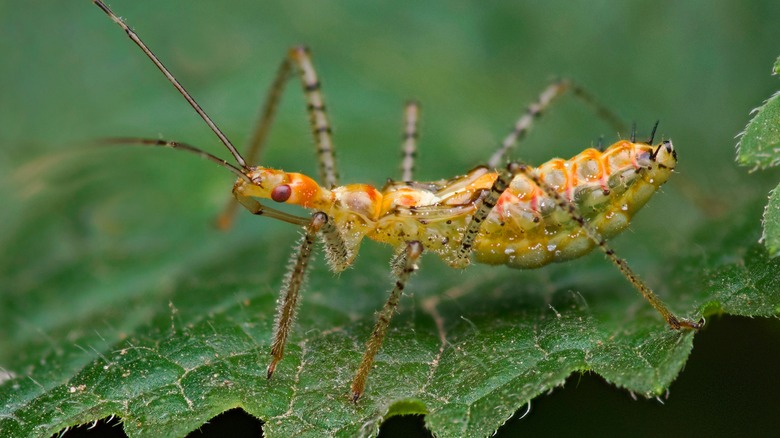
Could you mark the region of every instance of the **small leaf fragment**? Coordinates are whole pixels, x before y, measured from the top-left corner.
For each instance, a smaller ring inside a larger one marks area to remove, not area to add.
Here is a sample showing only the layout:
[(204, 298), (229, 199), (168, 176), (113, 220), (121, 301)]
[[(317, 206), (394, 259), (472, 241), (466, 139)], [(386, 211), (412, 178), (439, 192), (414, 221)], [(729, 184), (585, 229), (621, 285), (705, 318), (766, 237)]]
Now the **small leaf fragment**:
[(780, 253), (780, 185), (770, 192), (769, 201), (764, 211), (763, 220), (763, 234), (761, 239), (766, 246), (771, 256), (776, 258)]

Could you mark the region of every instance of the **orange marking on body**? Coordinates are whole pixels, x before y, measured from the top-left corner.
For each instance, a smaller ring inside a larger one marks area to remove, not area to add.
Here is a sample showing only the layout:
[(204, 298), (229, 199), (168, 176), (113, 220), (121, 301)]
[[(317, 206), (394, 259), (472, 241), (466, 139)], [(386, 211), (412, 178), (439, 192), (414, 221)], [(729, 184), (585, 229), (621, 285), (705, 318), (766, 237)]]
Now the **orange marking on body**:
[[(563, 192), (567, 199), (571, 200), (571, 176), (567, 165), (567, 161), (562, 159), (557, 158), (547, 162), (540, 167), (548, 171), (558, 171), (561, 177), (562, 175), (563, 181), (548, 181), (542, 173), (542, 177), (554, 188), (559, 192)], [(552, 172), (550, 175), (553, 176)]]
[(307, 208), (317, 208), (323, 203), (322, 194), (322, 189), (314, 180), (307, 176), (299, 173), (288, 173), (290, 180), (289, 186), (291, 187), (292, 193), (287, 203), (298, 205)]
[(539, 212), (539, 199), (541, 195), (541, 194), (538, 190), (534, 190), (531, 195), (529, 204), (532, 211), (532, 212), (537, 213)]
[(405, 194), (397, 198), (398, 204), (399, 204), (405, 207), (412, 207), (416, 205), (418, 201), (419, 197), (419, 196), (414, 195), (410, 194)]
[(481, 190), (486, 190), (490, 188), (498, 177), (498, 173), (492, 172), (491, 173), (487, 173), (479, 177), (473, 182), (467, 186), (467, 190), (474, 192)]
[(514, 194), (511, 190), (507, 189), (504, 193), (501, 194), (496, 203), (496, 210), (500, 213), (503, 218), (506, 215), (503, 213), (508, 213), (506, 208), (506, 204), (510, 204), (517, 202), (518, 199), (520, 199), (518, 195)]
[(356, 190), (364, 192), (372, 202), (376, 202), (378, 200), (382, 197), (381, 193), (374, 187), (368, 184), (353, 184)]
[(594, 163), (597, 167), (595, 175), (592, 174), (583, 178), (583, 183), (599, 182), (603, 191), (608, 189), (608, 178), (605, 171), (605, 165), (603, 159), (603, 154), (595, 148), (589, 148), (581, 153), (572, 160), (572, 175), (574, 179), (573, 184), (575, 187), (580, 184), (580, 167), (585, 163)]

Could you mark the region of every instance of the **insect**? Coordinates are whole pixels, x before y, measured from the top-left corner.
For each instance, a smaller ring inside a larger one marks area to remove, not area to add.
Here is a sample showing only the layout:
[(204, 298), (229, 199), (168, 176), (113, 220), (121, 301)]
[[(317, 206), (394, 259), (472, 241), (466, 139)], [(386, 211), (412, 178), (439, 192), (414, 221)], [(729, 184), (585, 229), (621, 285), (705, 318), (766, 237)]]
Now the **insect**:
[[(155, 139), (117, 138), (110, 142), (168, 147), (191, 152), (218, 164), (238, 176), (232, 191), (233, 199), (220, 217), (219, 225), (229, 227), (238, 204), (256, 215), (266, 216), (301, 227), (305, 233), (293, 252), (291, 265), (284, 279), (276, 317), (267, 376), (270, 380), (283, 355), (297, 307), (298, 298), (317, 240), (322, 240), (330, 269), (338, 273), (351, 265), (365, 237), (397, 248), (391, 264), (395, 281), (387, 301), (380, 312), (351, 385), (350, 398), (356, 403), (365, 390), (367, 378), (400, 298), (424, 251), (434, 253), (454, 268), (466, 268), (472, 261), (521, 268), (532, 268), (573, 259), (599, 248), (674, 329), (698, 329), (702, 323), (676, 317), (640, 278), (609, 247), (605, 240), (625, 230), (634, 214), (670, 176), (678, 160), (670, 140), (652, 146), (653, 136), (646, 142), (636, 142), (635, 134), (602, 150), (589, 148), (569, 160), (553, 159), (536, 168), (515, 161), (504, 167), (509, 152), (530, 128), (533, 120), (557, 97), (569, 89), (609, 119), (608, 111), (594, 102), (583, 90), (566, 80), (552, 83), (518, 121), (486, 166), (478, 166), (466, 174), (445, 181), (414, 182), (418, 108), (415, 102), (406, 105), (401, 179), (379, 189), (366, 184), (339, 185), (330, 127), (318, 79), (307, 49), (300, 47), (291, 49), (276, 74), (245, 159), (185, 89), (137, 35), (100, 0), (93, 0), (143, 51), (213, 131), (235, 159), (236, 165), (185, 143)], [(319, 183), (305, 175), (251, 164), (258, 155), (274, 117), (274, 112), (288, 78), (298, 74), (305, 95), (319, 163)], [(310, 216), (298, 216), (262, 204), (259, 199), (299, 206), (312, 212)]]

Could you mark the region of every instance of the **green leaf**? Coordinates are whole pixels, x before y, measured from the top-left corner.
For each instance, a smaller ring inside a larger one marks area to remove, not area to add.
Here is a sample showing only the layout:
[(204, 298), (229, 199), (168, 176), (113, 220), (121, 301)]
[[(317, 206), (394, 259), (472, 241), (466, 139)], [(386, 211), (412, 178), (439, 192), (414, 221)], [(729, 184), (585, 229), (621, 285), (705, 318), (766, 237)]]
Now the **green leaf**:
[[(406, 298), (372, 374), (366, 396), (356, 407), (348, 401), (346, 390), (373, 322), (373, 309), (379, 308), (391, 281), (381, 282), (389, 252), (368, 243), (356, 269), (334, 279), (320, 264), (310, 280), (289, 352), (271, 382), (264, 377), (276, 292), (291, 234), (242, 242), (207, 229), (191, 236), (207, 247), (211, 257), (188, 253), (193, 249), (143, 249), (124, 261), (101, 260), (88, 251), (62, 263), (68, 268), (36, 269), (5, 277), (17, 292), (3, 305), (6, 332), (21, 322), (12, 315), (36, 296), (37, 308), (26, 312), (24, 322), (44, 330), (19, 336), (2, 350), (22, 353), (1, 357), (8, 374), (0, 392), (4, 407), (0, 427), (4, 435), (49, 435), (64, 427), (112, 415), (120, 416), (129, 436), (184, 435), (216, 414), (237, 406), (265, 421), (265, 434), (284, 437), (300, 433), (352, 435), (376, 430), (382, 417), (410, 413), (426, 414), (426, 425), (439, 436), (476, 436), (490, 434), (511, 414), (534, 397), (562, 383), (571, 372), (594, 371), (616, 385), (648, 397), (662, 394), (680, 371), (690, 352), (693, 332), (672, 332), (599, 255), (539, 274), (483, 266), (456, 274), (431, 257), (413, 283), (414, 297)], [(777, 315), (780, 310), (780, 262), (769, 260), (764, 250), (743, 238), (757, 232), (741, 220), (725, 224), (708, 222), (701, 225), (714, 247), (743, 252), (739, 262), (718, 256), (667, 259), (676, 268), (664, 276), (675, 295), (666, 297), (675, 309), (695, 318), (720, 313), (760, 316)], [(94, 271), (133, 269), (138, 257), (148, 257), (156, 262), (138, 268), (122, 282), (101, 283)], [(66, 237), (102, 248), (107, 239), (91, 227)], [(111, 183), (88, 196), (80, 195), (78, 204), (103, 208)], [(11, 243), (35, 242), (39, 227), (25, 226)], [(116, 204), (103, 213), (116, 220), (123, 209)], [(175, 219), (179, 226), (192, 227), (189, 212)], [(40, 224), (42, 211), (30, 212), (29, 224)], [(727, 230), (722, 236), (713, 235), (711, 229)], [(65, 199), (62, 204), (76, 204), (76, 199)]]
[(740, 164), (761, 169), (780, 165), (780, 91), (771, 97), (761, 106), (755, 110), (756, 114), (748, 124), (741, 136), (738, 146), (738, 160)]
[[(748, 124), (741, 136), (738, 146), (738, 160), (740, 164), (762, 168), (777, 166), (780, 162), (780, 91), (771, 97), (761, 106), (753, 110), (756, 114)], [(773, 66), (773, 74), (778, 74), (780, 70), (780, 56)]]
[[(84, 142), (109, 135), (159, 136), (193, 143), (224, 156), (210, 133), (120, 30), (87, 1), (3, 8), (1, 27), (20, 34), (3, 40), (0, 172), (0, 384), (0, 436), (48, 436), (67, 427), (117, 415), (130, 436), (183, 435), (235, 406), (264, 421), (267, 436), (371, 434), (389, 416), (419, 413), (436, 436), (488, 436), (528, 401), (560, 385), (571, 373), (594, 371), (616, 386), (650, 397), (663, 394), (684, 366), (696, 334), (672, 331), (600, 254), (531, 272), (479, 265), (457, 273), (428, 255), (411, 282), (368, 383), (367, 394), (356, 407), (346, 394), (376, 312), (387, 298), (391, 249), (366, 241), (354, 268), (335, 278), (321, 261), (314, 264), (287, 352), (271, 382), (264, 378), (276, 298), (296, 229), (243, 213), (232, 231), (221, 233), (209, 226), (229, 195), (232, 177), (210, 163), (169, 151), (88, 148)], [(424, 180), (461, 174), (485, 158), (551, 74), (568, 74), (639, 122), (662, 116), (680, 154), (680, 171), (613, 245), (678, 314), (695, 318), (722, 313), (776, 317), (780, 311), (780, 266), (758, 245), (760, 204), (768, 188), (758, 176), (744, 177), (733, 170), (731, 126), (746, 109), (717, 103), (755, 94), (758, 84), (734, 84), (696, 99), (680, 98), (699, 88), (709, 52), (730, 68), (751, 66), (740, 50), (708, 50), (713, 31), (703, 41), (672, 27), (650, 39), (643, 35), (604, 39), (603, 29), (645, 26), (654, 3), (635, 8), (610, 6), (597, 11), (603, 22), (593, 25), (594, 5), (556, 9), (478, 5), (444, 10), (441, 5), (393, 7), (377, 14), (375, 5), (247, 2), (232, 7), (186, 2), (114, 2), (111, 6), (131, 23), (233, 139), (246, 139), (262, 93), (286, 47), (303, 41), (312, 45), (336, 129), (341, 169), (347, 181), (381, 183), (395, 172), (401, 108), (406, 97), (418, 97), (424, 104), (419, 170)], [(564, 99), (532, 132), (517, 153), (538, 163), (555, 155), (573, 155), (612, 130), (585, 109)], [(284, 98), (265, 159), (272, 165), (312, 173), (314, 168), (301, 94), (294, 83)], [(646, 67), (648, 59), (686, 59), (689, 64), (667, 63), (662, 75)], [(717, 70), (710, 77), (716, 83), (747, 72)], [(609, 48), (583, 51), (577, 41), (599, 41)], [(745, 33), (751, 44), (767, 44), (761, 34)], [(770, 13), (744, 20), (754, 27)], [(686, 18), (665, 13), (663, 23)], [(626, 54), (617, 69), (613, 53)]]
[[(682, 368), (690, 351), (693, 332), (672, 332), (599, 255), (540, 274), (481, 266), (456, 274), (431, 257), (424, 261), (422, 273), (413, 281), (414, 296), (406, 299), (371, 376), (367, 396), (355, 407), (345, 394), (373, 320), (373, 310), (380, 306), (391, 281), (382, 282), (388, 250), (367, 244), (358, 267), (335, 279), (320, 265), (310, 280), (293, 342), (273, 381), (264, 377), (275, 297), (291, 232), (277, 239), (246, 242), (229, 241), (224, 250), (214, 249), (214, 243), (226, 238), (206, 229), (196, 236), (214, 253), (208, 258), (172, 247), (165, 260), (148, 249), (123, 255), (132, 274), (123, 283), (102, 284), (91, 272), (112, 269), (111, 257), (101, 261), (87, 253), (74, 255), (67, 269), (42, 270), (34, 280), (25, 275), (10, 278), (12, 284), (34, 281), (24, 294), (33, 294), (40, 310), (27, 313), (37, 330), (16, 329), (17, 338), (2, 350), (26, 353), (1, 358), (10, 377), (0, 389), (4, 410), (0, 425), (5, 435), (49, 435), (63, 427), (113, 415), (121, 417), (128, 435), (184, 435), (220, 412), (238, 406), (264, 421), (268, 436), (287, 436), (307, 432), (326, 434), (372, 432), (384, 416), (408, 413), (426, 414), (426, 425), (439, 436), (487, 435), (531, 398), (560, 384), (571, 372), (592, 370), (618, 386), (649, 397), (663, 393)], [(717, 257), (702, 261), (671, 260), (671, 266), (681, 266), (665, 277), (676, 294), (667, 298), (673, 307), (694, 318), (719, 313), (772, 316), (780, 311), (779, 261), (771, 262), (760, 247), (752, 246), (738, 263)], [(701, 230), (738, 228), (712, 244), (722, 248), (743, 234), (740, 223), (704, 224)], [(28, 220), (15, 241), (35, 242), (43, 217)], [(161, 262), (166, 266), (163, 284), (151, 285), (133, 279), (155, 277)], [(92, 230), (75, 230), (72, 238), (104, 240)], [(28, 302), (30, 295), (12, 299), (4, 309), (16, 309)], [(105, 203), (105, 185), (94, 193), (93, 206)], [(251, 274), (263, 266), (273, 267), (265, 275)], [(135, 267), (144, 256), (157, 261)], [(182, 217), (178, 226), (201, 220)], [(132, 318), (136, 311), (151, 318)], [(86, 304), (102, 300), (100, 308)], [(39, 305), (54, 300), (57, 306)], [(3, 321), (15, 319), (7, 312)]]
[[(754, 166), (754, 168), (765, 168), (780, 165), (780, 92), (777, 92), (760, 107), (755, 110), (756, 114), (745, 129), (738, 144), (738, 161), (743, 165)], [(771, 256), (777, 256), (780, 252), (780, 227), (778, 223), (778, 203), (777, 188), (770, 197), (770, 201), (765, 208), (763, 224), (764, 228), (761, 240), (766, 244)], [(773, 74), (776, 74), (780, 65), (780, 57), (773, 68)]]

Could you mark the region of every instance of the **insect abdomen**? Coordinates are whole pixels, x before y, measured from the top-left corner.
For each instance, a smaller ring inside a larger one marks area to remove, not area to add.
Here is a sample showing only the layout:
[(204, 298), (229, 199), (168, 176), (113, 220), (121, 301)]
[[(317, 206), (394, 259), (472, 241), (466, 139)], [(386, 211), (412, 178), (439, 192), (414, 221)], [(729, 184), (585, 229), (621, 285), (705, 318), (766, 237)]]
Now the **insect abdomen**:
[[(552, 160), (539, 167), (537, 172), (542, 179), (572, 201), (586, 221), (605, 239), (615, 236), (627, 228), (633, 216), (669, 177), (676, 163), (676, 157), (670, 143), (666, 142), (656, 147), (620, 141), (603, 152), (588, 150), (570, 160)], [(523, 269), (540, 267), (550, 263), (567, 261), (588, 254), (597, 245), (586, 234), (578, 222), (557, 206), (554, 200), (543, 195), (542, 191), (526, 178), (518, 175), (501, 198), (498, 205), (482, 229), (475, 245), (474, 258), (478, 263), (501, 264)]]

